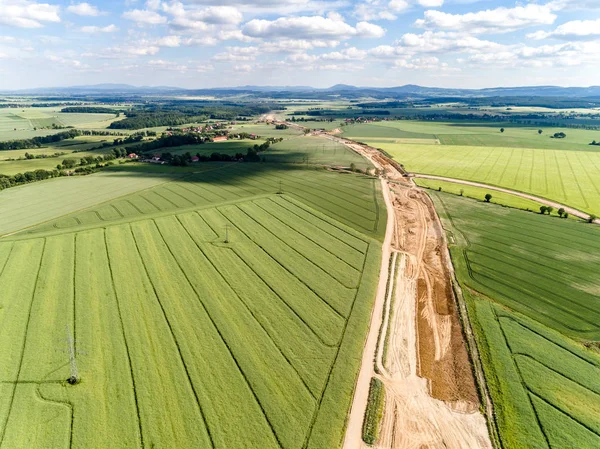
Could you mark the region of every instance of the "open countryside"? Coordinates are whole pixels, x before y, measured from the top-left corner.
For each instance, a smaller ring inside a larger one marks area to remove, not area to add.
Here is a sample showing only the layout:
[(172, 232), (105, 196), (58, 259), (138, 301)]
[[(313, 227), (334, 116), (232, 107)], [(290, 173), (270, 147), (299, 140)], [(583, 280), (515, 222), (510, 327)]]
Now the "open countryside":
[(0, 449), (599, 449), (600, 443), (600, 90), (598, 85), (600, 9), (594, 1), (546, 0), (313, 2), (304, 0), (214, 2), (185, 0), (102, 2), (94, 0), (0, 0)]

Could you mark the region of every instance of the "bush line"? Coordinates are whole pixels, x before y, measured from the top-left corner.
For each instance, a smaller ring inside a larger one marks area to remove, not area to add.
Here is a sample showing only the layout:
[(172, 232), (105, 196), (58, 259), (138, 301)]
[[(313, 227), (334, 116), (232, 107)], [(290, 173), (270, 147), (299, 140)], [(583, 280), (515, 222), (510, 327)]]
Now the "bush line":
[(380, 423), (383, 415), (384, 397), (385, 392), (383, 383), (377, 378), (373, 377), (371, 379), (367, 407), (365, 413), (362, 430), (362, 437), (363, 441), (372, 446), (377, 440), (379, 432)]

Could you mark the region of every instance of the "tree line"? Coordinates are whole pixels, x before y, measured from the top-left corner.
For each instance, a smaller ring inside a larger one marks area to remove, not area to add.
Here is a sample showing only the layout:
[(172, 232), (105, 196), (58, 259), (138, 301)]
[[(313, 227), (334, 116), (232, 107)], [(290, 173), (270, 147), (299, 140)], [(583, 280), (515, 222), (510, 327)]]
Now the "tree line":
[(38, 148), (46, 144), (58, 142), (63, 140), (72, 139), (81, 135), (80, 131), (72, 128), (71, 130), (51, 135), (35, 137), (28, 139), (15, 140), (3, 142), (0, 142), (0, 151), (7, 150), (14, 150)]

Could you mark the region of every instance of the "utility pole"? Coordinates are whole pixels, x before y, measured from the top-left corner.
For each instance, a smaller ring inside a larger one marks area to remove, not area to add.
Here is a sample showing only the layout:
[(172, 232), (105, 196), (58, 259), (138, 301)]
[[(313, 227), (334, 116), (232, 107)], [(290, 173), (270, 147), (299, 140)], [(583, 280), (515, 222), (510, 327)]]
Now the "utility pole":
[(70, 377), (66, 380), (69, 384), (73, 385), (77, 384), (80, 380), (76, 363), (76, 356), (75, 341), (71, 332), (69, 325), (67, 323), (66, 327), (68, 348), (70, 364)]
[(224, 243), (229, 243), (229, 226), (230, 225), (226, 224), (226, 237)]

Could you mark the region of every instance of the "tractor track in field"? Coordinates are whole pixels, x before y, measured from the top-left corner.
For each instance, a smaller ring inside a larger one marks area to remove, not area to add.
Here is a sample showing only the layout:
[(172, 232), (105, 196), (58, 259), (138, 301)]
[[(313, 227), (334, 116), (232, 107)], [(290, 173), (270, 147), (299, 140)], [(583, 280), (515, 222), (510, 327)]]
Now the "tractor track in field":
[[(590, 218), (589, 214), (578, 209), (541, 197), (518, 191), (483, 183), (441, 176), (416, 173), (409, 173), (410, 177), (443, 181), (476, 187), (478, 187), (510, 194), (526, 199), (538, 202), (543, 205), (550, 206), (556, 210), (562, 208), (569, 214), (585, 220)], [(593, 224), (600, 224), (600, 219), (595, 219)]]
[[(458, 301), (454, 294), (452, 281), (453, 272), (443, 229), (430, 198), (421, 190), (417, 189), (402, 166), (371, 147), (324, 133), (325, 137), (343, 144), (370, 160), (380, 173), (384, 197), (388, 212), (387, 228), (382, 253), (380, 280), (344, 440), (343, 449), (361, 449), (369, 447), (362, 440), (362, 425), (368, 397), (370, 379), (375, 376), (383, 382), (385, 389), (385, 402), (380, 434), (374, 447), (381, 449), (420, 448), (492, 448), (485, 417), (479, 412), (479, 398), (462, 328)], [(469, 328), (465, 333), (471, 335)]]

